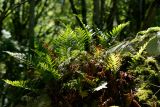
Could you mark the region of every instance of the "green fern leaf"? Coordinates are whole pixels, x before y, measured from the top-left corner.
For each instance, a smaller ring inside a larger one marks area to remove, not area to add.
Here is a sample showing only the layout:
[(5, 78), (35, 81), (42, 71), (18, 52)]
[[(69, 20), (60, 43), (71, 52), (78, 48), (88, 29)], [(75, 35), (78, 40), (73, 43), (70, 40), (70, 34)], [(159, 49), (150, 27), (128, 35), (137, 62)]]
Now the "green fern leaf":
[(106, 65), (107, 69), (113, 71), (114, 75), (116, 72), (117, 71), (118, 71), (121, 65), (121, 61), (122, 61), (121, 57), (119, 53), (115, 54), (117, 53), (113, 53), (109, 54), (109, 56), (107, 58)]
[(117, 37), (124, 28), (129, 25), (129, 22), (125, 22), (127, 23), (123, 23), (113, 28), (112, 31), (111, 31), (108, 33), (106, 34), (109, 35), (111, 37)]
[(4, 79), (3, 81), (8, 84), (12, 86), (23, 88), (29, 90), (34, 91), (34, 89), (30, 87), (29, 88), (26, 84), (30, 81), (25, 81), (21, 80), (17, 81), (6, 80)]
[(2, 51), (8, 54), (18, 60), (22, 62), (25, 62), (26, 60), (26, 55), (22, 53), (19, 53), (7, 51)]
[(114, 41), (115, 43), (115, 40), (124, 28), (129, 25), (129, 22), (125, 22), (127, 23), (123, 23), (113, 28), (111, 31), (106, 33), (107, 34), (100, 33), (99, 40), (100, 40), (100, 44), (105, 47), (111, 46), (113, 43)]

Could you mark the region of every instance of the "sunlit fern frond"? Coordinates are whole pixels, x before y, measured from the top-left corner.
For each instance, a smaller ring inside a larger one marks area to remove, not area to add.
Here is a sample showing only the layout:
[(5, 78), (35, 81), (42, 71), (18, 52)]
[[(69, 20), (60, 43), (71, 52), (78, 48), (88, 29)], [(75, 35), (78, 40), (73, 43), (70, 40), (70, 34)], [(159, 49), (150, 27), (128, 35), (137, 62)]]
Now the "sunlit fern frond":
[[(34, 87), (33, 89), (34, 85), (33, 87), (29, 81), (20, 80), (16, 81), (12, 81), (7, 79), (7, 80), (4, 79), (3, 81), (8, 84), (12, 86), (23, 88), (28, 90), (35, 91)], [(30, 84), (30, 86), (26, 85), (29, 84)]]
[(101, 32), (99, 37), (100, 41), (100, 44), (105, 47), (109, 46), (113, 43), (111, 42), (115, 42), (115, 40), (125, 27), (129, 25), (129, 22), (125, 22), (127, 23), (123, 23), (115, 27), (110, 31), (104, 34), (102, 33)]
[(76, 46), (77, 40), (76, 39), (76, 35), (74, 31), (69, 27), (67, 27), (67, 29), (58, 36), (54, 38), (53, 43), (53, 48), (54, 48), (56, 53), (64, 55), (63, 54), (68, 52), (66, 52), (69, 48), (73, 48), (71, 49), (76, 48), (78, 48)]
[(109, 36), (113, 37), (117, 37), (124, 28), (129, 25), (129, 22), (125, 22), (127, 23), (123, 23), (115, 27), (108, 33), (106, 34)]
[(3, 51), (6, 53), (18, 60), (22, 62), (25, 62), (26, 60), (26, 55), (23, 53), (12, 52), (8, 51)]
[(113, 53), (109, 54), (108, 58), (107, 56), (106, 67), (107, 69), (113, 71), (114, 74), (118, 71), (121, 65), (121, 63), (122, 59), (120, 54), (118, 53)]
[[(85, 51), (89, 51), (90, 49), (91, 40), (92, 34), (91, 35), (92, 31), (91, 33), (86, 27), (84, 30), (81, 28), (77, 28), (75, 31), (78, 37), (79, 35), (80, 37), (79, 40), (80, 42), (83, 46)], [(80, 36), (80, 35), (81, 35), (82, 36)]]
[(66, 27), (68, 28), (60, 35), (54, 38), (53, 43), (53, 48), (55, 51), (59, 56), (60, 57), (70, 57), (70, 53), (74, 50), (81, 50), (79, 51), (88, 50), (86, 49), (90, 48), (91, 35), (90, 36), (89, 31), (85, 30), (84, 30), (81, 28), (77, 28), (74, 30), (73, 31), (70, 27)]

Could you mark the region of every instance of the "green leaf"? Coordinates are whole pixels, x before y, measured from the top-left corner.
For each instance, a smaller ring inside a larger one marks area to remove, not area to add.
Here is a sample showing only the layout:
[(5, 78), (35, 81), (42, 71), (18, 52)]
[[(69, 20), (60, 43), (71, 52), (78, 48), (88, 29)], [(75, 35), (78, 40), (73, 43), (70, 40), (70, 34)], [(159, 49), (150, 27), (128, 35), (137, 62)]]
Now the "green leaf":
[(26, 61), (26, 55), (24, 53), (20, 53), (7, 51), (2, 51), (8, 54), (18, 60), (24, 62)]
[(113, 37), (117, 37), (124, 28), (129, 25), (129, 22), (125, 22), (127, 23), (123, 23), (113, 28), (112, 31), (111, 31), (106, 35), (109, 35)]
[(27, 87), (26, 83), (27, 85), (28, 81), (18, 80), (20, 81), (12, 81), (7, 79), (7, 80), (4, 79), (3, 81), (8, 84), (13, 86), (22, 88), (30, 90), (34, 90), (32, 88), (28, 87)]

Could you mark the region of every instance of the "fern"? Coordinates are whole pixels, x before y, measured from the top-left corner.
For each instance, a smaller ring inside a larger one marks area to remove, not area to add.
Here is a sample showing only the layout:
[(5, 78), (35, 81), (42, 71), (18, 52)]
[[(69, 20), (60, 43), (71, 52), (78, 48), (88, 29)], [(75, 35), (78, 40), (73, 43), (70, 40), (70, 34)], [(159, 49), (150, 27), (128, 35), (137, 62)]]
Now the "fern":
[(107, 56), (106, 66), (108, 70), (111, 70), (115, 75), (116, 71), (118, 71), (121, 65), (121, 61), (122, 61), (120, 54), (116, 53), (118, 54), (114, 53), (110, 53), (112, 54), (109, 54), (108, 58)]
[(26, 62), (26, 55), (22, 53), (11, 52), (9, 51), (3, 51), (6, 53), (18, 60), (22, 62)]
[(81, 87), (79, 87), (80, 85), (78, 79), (75, 79), (71, 80), (66, 83), (64, 83), (63, 87), (67, 89), (72, 89), (77, 90)]
[[(36, 52), (38, 56), (36, 60), (33, 60), (36, 62), (33, 63), (34, 65), (38, 70), (38, 72), (40, 72), (42, 76), (47, 77), (45, 78), (49, 77), (48, 78), (50, 77), (51, 78), (55, 77), (53, 78), (58, 79), (61, 77), (57, 70), (55, 68), (56, 64), (54, 60), (53, 60), (49, 54), (44, 53), (37, 50), (34, 51)], [(49, 72), (49, 76), (48, 74)]]
[(113, 28), (112, 31), (111, 31), (108, 33), (106, 34), (109, 35), (111, 37), (117, 37), (124, 28), (129, 25), (129, 22), (125, 22), (127, 23), (123, 23)]
[(50, 55), (46, 53), (36, 50), (35, 49), (35, 53), (38, 55), (37, 59), (38, 57), (38, 62), (42, 61), (43, 62), (51, 66), (55, 65), (54, 64), (54, 62)]
[(109, 38), (114, 38), (115, 39), (126, 26), (129, 25), (129, 22), (125, 22), (127, 23), (123, 23), (113, 28), (110, 32), (106, 33), (106, 36)]
[(82, 36), (80, 41), (82, 42), (80, 43), (84, 45), (84, 50), (86, 51), (90, 51), (91, 39), (92, 35), (91, 32), (88, 31), (86, 27), (85, 28), (84, 30), (80, 28), (76, 29), (75, 31), (76, 31), (78, 36), (81, 35)]
[(101, 33), (100, 32), (100, 37), (99, 35), (101, 45), (105, 46), (104, 47), (112, 45), (113, 42), (115, 42), (115, 40), (124, 28), (129, 25), (129, 22), (125, 22), (127, 23), (123, 23), (115, 27), (110, 31), (105, 34)]
[(86, 50), (88, 49), (89, 51), (91, 40), (91, 34), (87, 31), (80, 28), (75, 28), (77, 29), (73, 30), (69, 27), (67, 27), (67, 29), (59, 36), (55, 37), (53, 41), (52, 40), (53, 46), (53, 48), (58, 55), (60, 59), (61, 61), (61, 59), (65, 59), (71, 56), (71, 52), (75, 50), (79, 50), (81, 51)]
[[(58, 79), (60, 79), (61, 75), (59, 73), (53, 66), (52, 64), (52, 66), (42, 62), (38, 62), (40, 63), (38, 65), (40, 69), (39, 73), (40, 71), (43, 77), (44, 75), (44, 79), (45, 77), (47, 80), (47, 76), (49, 80), (49, 76), (51, 78)], [(47, 74), (47, 72), (48, 72), (48, 73)], [(48, 74), (49, 72), (49, 75)], [(51, 74), (51, 75), (50, 76), (50, 74)]]
[[(35, 91), (35, 90), (33, 87), (35, 86), (31, 87), (31, 84), (29, 81), (25, 81), (21, 80), (17, 81), (6, 80), (4, 79), (3, 81), (8, 84), (12, 86), (23, 88), (28, 90)], [(28, 82), (30, 85), (30, 86), (27, 86)]]

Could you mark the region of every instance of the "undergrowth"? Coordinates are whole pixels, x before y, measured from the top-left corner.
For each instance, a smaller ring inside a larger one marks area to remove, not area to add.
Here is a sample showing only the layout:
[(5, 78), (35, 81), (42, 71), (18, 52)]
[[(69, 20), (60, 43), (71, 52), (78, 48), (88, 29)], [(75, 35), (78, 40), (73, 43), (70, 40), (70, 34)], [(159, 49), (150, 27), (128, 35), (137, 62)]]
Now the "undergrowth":
[[(160, 90), (159, 61), (159, 52), (149, 52), (151, 46), (157, 44), (158, 38), (158, 33), (160, 29), (159, 27), (155, 28), (151, 28), (145, 31), (137, 33), (136, 37), (130, 40), (123, 41), (119, 41), (118, 37), (120, 33), (129, 23), (129, 22), (121, 24), (114, 28), (113, 30), (106, 33), (102, 33), (101, 31), (93, 32), (90, 28), (86, 27), (85, 29), (77, 28), (73, 30), (68, 25), (65, 31), (58, 36), (53, 38), (48, 43), (38, 42), (37, 41), (36, 48), (34, 51), (35, 55), (32, 61), (28, 61), (26, 57), (22, 57), (23, 53), (6, 52), (17, 59), (24, 62), (28, 67), (27, 71), (27, 78), (21, 80), (17, 80), (13, 81), (5, 79), (4, 81), (8, 84), (22, 89), (29, 90), (21, 97), (27, 96), (28, 98), (33, 97), (29, 100), (25, 100), (29, 107), (29, 102), (36, 101), (31, 99), (34, 97), (27, 93), (35, 93), (35, 96), (39, 102), (44, 95), (49, 100), (46, 105), (46, 107), (65, 107), (87, 107), (106, 107), (114, 105), (124, 107), (141, 107), (151, 106), (153, 107), (160, 106)], [(152, 43), (155, 41), (156, 43)]]

